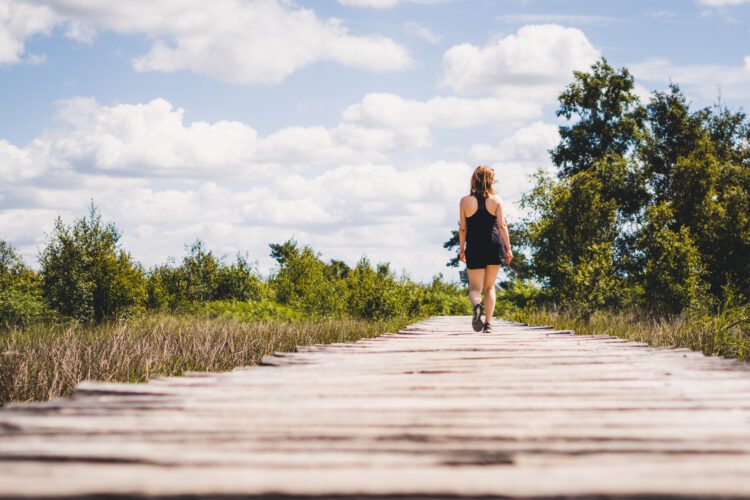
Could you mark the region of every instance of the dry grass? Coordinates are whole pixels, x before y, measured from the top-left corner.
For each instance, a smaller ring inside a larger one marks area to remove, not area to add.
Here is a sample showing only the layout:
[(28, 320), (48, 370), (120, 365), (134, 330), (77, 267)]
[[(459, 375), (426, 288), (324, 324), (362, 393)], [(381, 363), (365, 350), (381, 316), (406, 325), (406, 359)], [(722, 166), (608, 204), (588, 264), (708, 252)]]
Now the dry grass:
[(548, 325), (558, 329), (573, 329), (577, 334), (592, 335), (610, 335), (635, 341), (644, 342), (654, 346), (666, 346), (685, 347), (711, 355), (743, 359), (747, 360), (750, 353), (750, 322), (747, 308), (739, 308), (718, 314), (704, 314), (687, 312), (675, 317), (665, 318), (654, 317), (639, 311), (629, 311), (617, 312), (597, 311), (586, 321), (574, 311), (558, 311), (545, 309), (521, 310), (508, 314), (507, 319), (535, 325)]
[(154, 376), (180, 375), (185, 371), (224, 371), (236, 367), (257, 364), (263, 355), (276, 351), (291, 351), (297, 345), (350, 341), (396, 330), (406, 325), (406, 320), (380, 322), (348, 319), (328, 319), (299, 322), (269, 321), (245, 322), (229, 318), (204, 318), (169, 316), (152, 316), (144, 318), (89, 327), (77, 325), (38, 325), (23, 329), (0, 331), (0, 405), (12, 401), (44, 400), (70, 394), (77, 383), (87, 379), (104, 381), (143, 382)]

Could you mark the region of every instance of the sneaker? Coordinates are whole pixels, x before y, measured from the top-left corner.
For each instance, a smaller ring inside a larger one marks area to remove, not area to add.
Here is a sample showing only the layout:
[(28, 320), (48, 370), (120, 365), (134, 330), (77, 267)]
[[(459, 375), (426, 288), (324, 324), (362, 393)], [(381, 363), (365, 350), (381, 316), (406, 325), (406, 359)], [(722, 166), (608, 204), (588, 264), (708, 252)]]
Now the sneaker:
[(473, 309), (473, 313), (472, 324), (474, 331), (478, 332), (482, 330), (483, 322), (481, 316), (483, 312), (483, 307), (481, 303), (477, 303)]
[(482, 330), (482, 333), (493, 333), (493, 331), (492, 324), (488, 323), (484, 323)]

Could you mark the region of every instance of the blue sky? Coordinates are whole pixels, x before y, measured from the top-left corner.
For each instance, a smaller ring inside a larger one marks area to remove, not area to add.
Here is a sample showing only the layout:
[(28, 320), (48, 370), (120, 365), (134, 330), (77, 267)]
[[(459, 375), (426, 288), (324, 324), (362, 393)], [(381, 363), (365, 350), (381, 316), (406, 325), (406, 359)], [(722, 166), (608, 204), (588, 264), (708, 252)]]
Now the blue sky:
[(119, 3), (74, 0), (36, 1), (0, 0), (0, 238), (11, 241), (32, 264), (57, 213), (69, 221), (83, 213), (91, 198), (123, 230), (123, 243), (146, 267), (183, 254), (185, 243), (200, 237), (220, 255), (246, 250), (264, 272), (272, 268), (267, 244), (293, 237), (316, 248), (324, 258), (340, 258), (352, 263), (365, 253), (374, 261), (386, 261), (422, 280), (444, 271), (448, 255), (441, 246), (457, 219), (457, 199), (464, 194), (471, 169), (479, 163), (492, 164), (501, 176), (498, 186), (509, 220), (519, 216), (517, 202), (535, 168), (551, 168), (545, 151), (556, 143), (555, 98), (577, 69), (585, 69), (601, 55), (614, 65), (630, 67), (644, 100), (652, 89), (663, 90), (671, 77), (698, 107), (714, 103), (721, 88), (722, 101), (731, 108), (750, 109), (750, 2), (741, 0), (605, 1), (561, 0), (382, 0), (258, 1), (136, 0)]

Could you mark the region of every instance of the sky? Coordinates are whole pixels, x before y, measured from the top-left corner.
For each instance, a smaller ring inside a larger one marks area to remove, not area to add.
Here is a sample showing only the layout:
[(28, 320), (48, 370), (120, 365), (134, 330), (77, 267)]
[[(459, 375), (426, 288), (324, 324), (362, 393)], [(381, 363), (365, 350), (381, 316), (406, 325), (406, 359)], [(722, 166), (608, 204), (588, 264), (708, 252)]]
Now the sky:
[(573, 71), (586, 70), (600, 57), (634, 74), (637, 93), (645, 102), (652, 91), (664, 91), (671, 80), (679, 84), (695, 108), (721, 103), (733, 109), (750, 110), (750, 0), (220, 0), (38, 1), (0, 0), (0, 238), (12, 243), (33, 267), (58, 215), (68, 224), (85, 214), (91, 201), (122, 231), (121, 243), (145, 268), (185, 255), (185, 245), (201, 238), (216, 254), (231, 259), (241, 251), (265, 274), (274, 269), (267, 245), (293, 239), (318, 251), (323, 259), (340, 259), (352, 265), (363, 255), (423, 282), (440, 273), (455, 281), (457, 270), (444, 267), (451, 255), (441, 247), (457, 224), (459, 198), (468, 193), (469, 175), (478, 164), (492, 165), (508, 222), (523, 216), (517, 202), (530, 185), (529, 175), (540, 168), (552, 171), (548, 150), (558, 143), (557, 95), (573, 80)]

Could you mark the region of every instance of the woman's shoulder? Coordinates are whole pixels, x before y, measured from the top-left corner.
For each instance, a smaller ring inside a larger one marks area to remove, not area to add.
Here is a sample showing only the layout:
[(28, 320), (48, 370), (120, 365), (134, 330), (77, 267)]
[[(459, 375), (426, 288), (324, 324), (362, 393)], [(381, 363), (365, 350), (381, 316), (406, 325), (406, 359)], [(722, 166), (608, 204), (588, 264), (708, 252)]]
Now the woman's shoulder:
[(460, 199), (460, 203), (463, 204), (471, 200), (475, 200), (475, 199), (474, 195), (470, 194), (464, 196)]

